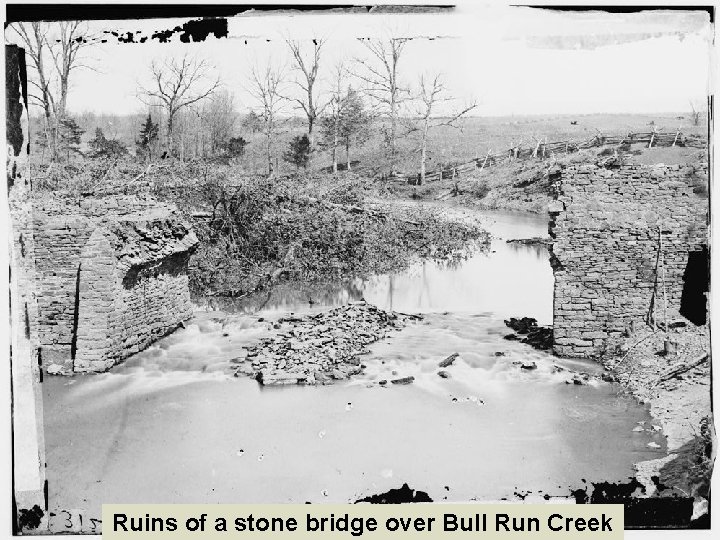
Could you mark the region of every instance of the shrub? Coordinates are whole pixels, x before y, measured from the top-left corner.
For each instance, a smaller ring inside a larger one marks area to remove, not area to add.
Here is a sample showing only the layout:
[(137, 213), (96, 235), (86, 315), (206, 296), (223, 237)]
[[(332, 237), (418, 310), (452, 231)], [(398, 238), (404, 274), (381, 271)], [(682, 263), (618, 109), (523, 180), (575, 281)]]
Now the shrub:
[(476, 198), (481, 199), (485, 198), (488, 194), (490, 192), (490, 188), (486, 181), (481, 181), (473, 186), (473, 193)]
[(301, 167), (306, 168), (309, 160), (311, 147), (309, 139), (307, 135), (301, 135), (293, 138), (290, 143), (288, 151), (282, 156), (285, 160), (295, 165), (297, 170)]
[(107, 139), (104, 134), (101, 128), (97, 127), (94, 139), (90, 140), (88, 143), (90, 150), (89, 157), (94, 158), (116, 158), (126, 154), (128, 151), (126, 146), (120, 141), (116, 139)]

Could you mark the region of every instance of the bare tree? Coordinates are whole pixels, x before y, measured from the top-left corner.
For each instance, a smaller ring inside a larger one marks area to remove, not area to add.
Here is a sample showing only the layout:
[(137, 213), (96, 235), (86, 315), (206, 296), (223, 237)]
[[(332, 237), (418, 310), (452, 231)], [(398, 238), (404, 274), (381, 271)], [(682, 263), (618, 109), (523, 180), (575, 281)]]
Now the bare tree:
[(29, 96), (34, 99), (43, 109), (45, 116), (48, 120), (55, 114), (55, 102), (50, 87), (51, 76), (46, 69), (45, 59), (47, 51), (47, 36), (48, 30), (47, 26), (39, 22), (31, 23), (17, 23), (9, 26), (18, 35), (25, 50), (32, 62), (32, 66), (36, 73), (37, 79), (29, 81), (39, 93), (29, 92)]
[(442, 126), (458, 128), (460, 119), (477, 106), (474, 102), (461, 110), (451, 113), (451, 115), (440, 118), (433, 116), (436, 112), (437, 105), (442, 102), (451, 101), (455, 98), (450, 97), (442, 81), (441, 75), (435, 75), (429, 80), (421, 75), (417, 98), (420, 103), (418, 114), (420, 121), (418, 126), (411, 130), (420, 132), (420, 184), (425, 181), (426, 172), (427, 148), (430, 130)]
[(67, 115), (67, 99), (69, 91), (71, 74), (79, 68), (89, 68), (82, 61), (81, 51), (92, 44), (94, 40), (93, 36), (89, 35), (87, 25), (79, 21), (52, 23), (39, 22), (25, 23), (16, 23), (10, 26), (17, 36), (30, 59), (35, 76), (29, 81), (35, 90), (29, 93), (34, 102), (42, 107), (44, 113), (46, 142), (50, 148), (53, 159), (57, 157), (57, 124)]
[(57, 105), (57, 114), (61, 119), (66, 115), (67, 98), (71, 72), (77, 68), (89, 66), (80, 63), (80, 59), (78, 55), (82, 48), (90, 44), (93, 36), (87, 36), (87, 27), (79, 21), (58, 22), (58, 36), (56, 40), (57, 47), (48, 47), (51, 56), (59, 79), (59, 101)]
[(344, 98), (344, 88), (347, 72), (344, 63), (340, 62), (335, 66), (333, 71), (332, 86), (330, 92), (329, 100), (326, 109), (326, 113), (322, 118), (322, 126), (328, 146), (332, 149), (332, 169), (333, 173), (337, 173), (338, 169), (338, 161), (337, 156), (341, 138), (341, 125), (344, 106), (346, 102)]
[(217, 155), (221, 151), (233, 134), (233, 130), (237, 119), (233, 94), (225, 90), (217, 93), (208, 100), (204, 105), (201, 113), (208, 132), (209, 146), (210, 154)]
[(166, 116), (166, 127), (167, 145), (170, 152), (174, 151), (173, 130), (173, 123), (178, 112), (212, 95), (220, 85), (220, 78), (210, 79), (211, 68), (207, 61), (189, 58), (187, 54), (179, 59), (172, 57), (160, 63), (153, 61), (150, 68), (151, 72), (152, 82), (147, 88), (140, 86), (139, 97), (142, 102), (148, 105), (152, 105), (158, 101), (162, 103)]
[(269, 61), (264, 70), (256, 66), (252, 68), (248, 91), (256, 100), (260, 109), (259, 117), (262, 123), (262, 130), (265, 140), (265, 150), (268, 166), (268, 176), (272, 176), (274, 172), (273, 160), (274, 156), (274, 150), (273, 141), (277, 133), (278, 125), (278, 116), (282, 109), (287, 98), (282, 95), (285, 82), (285, 73), (282, 67), (275, 66)]
[(388, 151), (390, 159), (390, 173), (394, 172), (397, 155), (398, 122), (400, 105), (409, 98), (409, 92), (400, 84), (398, 68), (403, 49), (410, 38), (402, 38), (392, 37), (387, 39), (359, 39), (370, 54), (370, 60), (357, 59), (357, 61), (364, 69), (358, 71), (355, 75), (366, 84), (365, 92), (379, 104), (390, 121), (390, 128), (387, 137)]
[(693, 125), (698, 126), (700, 122), (700, 118), (703, 112), (701, 107), (696, 105), (691, 99), (689, 102), (692, 112)]
[(325, 40), (318, 38), (312, 39), (313, 47), (312, 53), (308, 59), (302, 53), (300, 42), (288, 39), (286, 42), (292, 55), (295, 70), (299, 72), (299, 79), (293, 82), (303, 91), (303, 98), (293, 98), (306, 115), (308, 127), (308, 136), (311, 146), (311, 150), (314, 146), (314, 127), (318, 118), (322, 111), (323, 107), (319, 105), (319, 97), (316, 91), (316, 83), (318, 79), (318, 75), (321, 53)]

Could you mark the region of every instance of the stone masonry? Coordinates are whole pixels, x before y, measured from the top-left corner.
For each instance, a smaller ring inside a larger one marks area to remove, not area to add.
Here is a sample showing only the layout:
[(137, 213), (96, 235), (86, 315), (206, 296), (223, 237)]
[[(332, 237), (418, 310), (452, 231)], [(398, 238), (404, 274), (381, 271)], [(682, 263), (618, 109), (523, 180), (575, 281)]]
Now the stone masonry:
[(170, 332), (192, 315), (187, 272), (188, 260), (198, 241), (194, 233), (172, 205), (163, 204), (151, 198), (121, 195), (100, 198), (87, 198), (76, 201), (49, 199), (36, 201), (34, 212), (35, 265), (38, 288), (38, 331), (44, 367), (49, 373), (71, 373), (104, 371)]
[[(555, 277), (554, 300), (554, 352), (560, 356), (591, 357), (602, 354), (607, 338), (618, 336), (634, 323), (641, 324), (646, 320), (655, 288), (660, 230), (665, 267), (664, 275), (668, 320), (678, 319), (686, 269), (690, 253), (702, 250), (708, 243), (707, 162), (693, 165), (647, 165), (625, 164), (610, 168), (594, 165), (568, 166), (554, 184), (556, 199), (550, 206), (551, 261)], [(662, 273), (661, 269), (658, 274), (657, 320), (663, 316)]]

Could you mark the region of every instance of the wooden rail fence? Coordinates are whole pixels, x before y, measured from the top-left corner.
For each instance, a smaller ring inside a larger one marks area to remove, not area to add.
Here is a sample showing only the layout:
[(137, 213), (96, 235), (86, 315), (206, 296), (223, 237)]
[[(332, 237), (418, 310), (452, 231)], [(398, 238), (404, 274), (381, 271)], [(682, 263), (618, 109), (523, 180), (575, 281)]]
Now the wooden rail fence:
[[(443, 179), (450, 179), (484, 168), (502, 163), (508, 160), (529, 159), (548, 159), (559, 155), (571, 153), (590, 148), (608, 145), (637, 144), (646, 144), (650, 147), (670, 147), (675, 146), (699, 148), (707, 148), (706, 139), (696, 135), (684, 135), (681, 131), (671, 132), (662, 132), (655, 130), (649, 132), (631, 133), (624, 135), (606, 135), (599, 133), (589, 139), (581, 141), (566, 141), (552, 142), (537, 140), (535, 144), (524, 146), (520, 144), (504, 151), (494, 153), (490, 151), (484, 156), (475, 158), (468, 162), (451, 166), (445, 166), (425, 174), (425, 181), (437, 181)], [(399, 174), (395, 178), (407, 178), (409, 182), (416, 183), (420, 178), (419, 174), (413, 176)]]

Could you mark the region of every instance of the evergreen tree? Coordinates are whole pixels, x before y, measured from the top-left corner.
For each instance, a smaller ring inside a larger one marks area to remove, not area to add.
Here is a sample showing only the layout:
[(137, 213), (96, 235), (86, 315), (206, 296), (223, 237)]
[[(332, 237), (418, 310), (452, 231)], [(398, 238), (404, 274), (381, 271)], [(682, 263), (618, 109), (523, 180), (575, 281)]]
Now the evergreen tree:
[(147, 156), (148, 159), (152, 159), (153, 151), (157, 144), (159, 137), (159, 124), (153, 122), (149, 112), (145, 122), (141, 127), (139, 136), (136, 140), (137, 151), (138, 155)]
[(287, 152), (282, 156), (285, 160), (295, 165), (297, 170), (301, 167), (306, 168), (309, 160), (311, 147), (310, 141), (307, 135), (295, 136), (291, 141)]
[(228, 157), (232, 158), (237, 157), (239, 158), (243, 156), (245, 151), (245, 148), (248, 143), (243, 137), (231, 137), (225, 144), (225, 151)]
[(97, 127), (95, 133), (95, 138), (89, 141), (90, 157), (95, 158), (105, 158), (118, 157), (127, 153), (127, 148), (122, 142), (116, 139), (107, 139), (104, 134), (101, 128)]
[(343, 104), (339, 112), (340, 135), (345, 145), (346, 153), (347, 170), (351, 170), (351, 164), (350, 149), (366, 140), (369, 136), (370, 115), (365, 111), (364, 103), (358, 92), (351, 88), (349, 88), (343, 100)]
[(69, 161), (71, 153), (82, 155), (80, 148), (81, 141), (81, 137), (84, 132), (71, 117), (61, 118), (58, 124), (58, 131), (57, 138), (59, 155), (65, 155)]
[(262, 131), (263, 121), (261, 117), (254, 111), (251, 110), (245, 117), (243, 122), (246, 128), (250, 130), (253, 134), (258, 133)]

